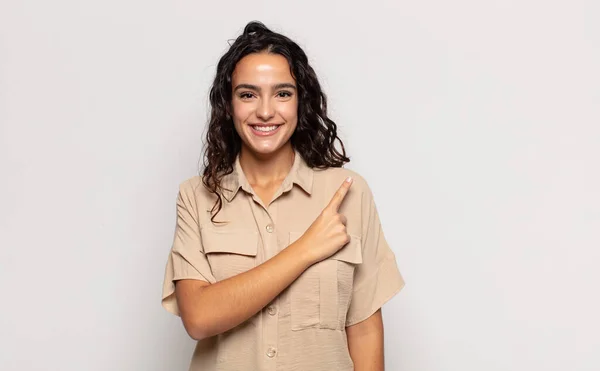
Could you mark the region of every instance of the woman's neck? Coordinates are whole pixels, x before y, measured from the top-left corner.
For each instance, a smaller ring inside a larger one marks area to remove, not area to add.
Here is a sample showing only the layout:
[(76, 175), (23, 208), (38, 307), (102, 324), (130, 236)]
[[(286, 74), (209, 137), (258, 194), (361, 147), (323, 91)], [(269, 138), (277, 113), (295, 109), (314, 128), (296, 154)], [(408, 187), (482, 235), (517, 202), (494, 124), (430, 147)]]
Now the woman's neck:
[(257, 154), (242, 146), (240, 157), (240, 165), (250, 185), (265, 188), (280, 184), (289, 173), (294, 161), (295, 153), (290, 143), (277, 151), (266, 155)]

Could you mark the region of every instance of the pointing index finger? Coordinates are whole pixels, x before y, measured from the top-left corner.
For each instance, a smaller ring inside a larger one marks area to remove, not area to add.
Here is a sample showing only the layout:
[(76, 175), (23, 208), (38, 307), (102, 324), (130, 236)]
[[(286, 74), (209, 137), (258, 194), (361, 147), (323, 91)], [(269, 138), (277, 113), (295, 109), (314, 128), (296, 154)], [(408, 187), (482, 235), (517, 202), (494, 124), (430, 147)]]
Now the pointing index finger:
[(337, 212), (339, 209), (345, 197), (348, 192), (353, 180), (351, 177), (347, 177), (340, 187), (336, 192), (331, 200), (329, 205)]

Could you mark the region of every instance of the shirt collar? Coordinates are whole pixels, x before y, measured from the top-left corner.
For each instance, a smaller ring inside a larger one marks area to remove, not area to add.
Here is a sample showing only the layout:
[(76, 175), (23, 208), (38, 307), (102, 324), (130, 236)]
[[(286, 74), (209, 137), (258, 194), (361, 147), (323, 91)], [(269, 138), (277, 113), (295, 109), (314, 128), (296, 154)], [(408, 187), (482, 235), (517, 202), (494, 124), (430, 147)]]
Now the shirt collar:
[[(288, 174), (284, 180), (281, 187), (283, 192), (290, 191), (294, 184), (299, 186), (310, 195), (312, 192), (313, 184), (314, 170), (308, 166), (298, 151), (294, 150), (295, 153), (294, 162)], [(231, 202), (236, 195), (239, 189), (241, 188), (248, 193), (253, 194), (253, 190), (246, 177), (241, 167), (238, 153), (234, 164), (232, 173), (226, 175), (222, 178), (221, 183), (223, 190), (223, 195), (228, 202)]]

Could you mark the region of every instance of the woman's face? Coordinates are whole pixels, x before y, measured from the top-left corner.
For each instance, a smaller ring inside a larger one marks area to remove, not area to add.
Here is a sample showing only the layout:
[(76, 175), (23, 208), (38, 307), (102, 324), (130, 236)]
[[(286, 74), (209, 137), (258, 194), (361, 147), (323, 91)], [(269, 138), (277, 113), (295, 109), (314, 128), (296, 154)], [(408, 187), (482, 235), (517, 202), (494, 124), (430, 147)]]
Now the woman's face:
[(232, 75), (232, 109), (235, 128), (242, 140), (243, 146), (257, 155), (267, 155), (275, 152), (287, 144), (297, 125), (298, 101), (296, 83), (290, 72), (290, 68), (286, 59), (279, 54), (255, 53), (246, 56), (237, 63)]

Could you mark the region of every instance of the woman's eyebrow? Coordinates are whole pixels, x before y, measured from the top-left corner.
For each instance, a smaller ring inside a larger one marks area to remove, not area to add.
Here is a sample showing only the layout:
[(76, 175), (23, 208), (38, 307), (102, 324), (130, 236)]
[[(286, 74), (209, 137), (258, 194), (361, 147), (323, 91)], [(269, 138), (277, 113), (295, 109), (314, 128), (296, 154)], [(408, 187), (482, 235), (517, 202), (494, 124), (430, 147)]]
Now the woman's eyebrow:
[(275, 91), (276, 90), (286, 88), (288, 88), (296, 90), (296, 85), (291, 83), (279, 83), (281, 84), (277, 84), (273, 87)]
[[(262, 90), (261, 87), (255, 85), (243, 83), (238, 85), (234, 88), (234, 92), (240, 89), (247, 89), (259, 92)], [(273, 90), (276, 90), (284, 88), (288, 88), (296, 90), (297, 89), (295, 84), (289, 83), (280, 83), (272, 86)]]

